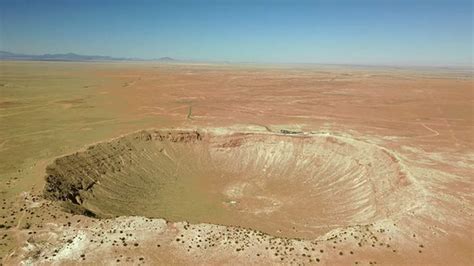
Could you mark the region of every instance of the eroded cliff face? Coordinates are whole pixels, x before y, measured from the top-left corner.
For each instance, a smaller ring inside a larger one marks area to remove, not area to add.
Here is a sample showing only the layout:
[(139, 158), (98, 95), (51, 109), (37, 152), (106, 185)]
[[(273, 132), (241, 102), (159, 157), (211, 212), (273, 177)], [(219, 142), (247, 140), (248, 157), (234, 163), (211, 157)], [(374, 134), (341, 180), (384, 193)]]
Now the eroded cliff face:
[(186, 143), (202, 139), (198, 132), (168, 132), (162, 133), (156, 132), (152, 133), (144, 131), (126, 137), (112, 141), (91, 146), (87, 150), (79, 152), (56, 159), (53, 164), (48, 166), (46, 170), (46, 179), (47, 183), (44, 190), (44, 194), (47, 198), (66, 201), (70, 201), (76, 204), (81, 204), (80, 193), (89, 190), (105, 175), (121, 172), (124, 168), (128, 168), (133, 162), (132, 157), (138, 152), (135, 148), (133, 144), (152, 141), (164, 141)]
[[(367, 224), (401, 212), (418, 203), (409, 199), (417, 192), (417, 188), (411, 181), (410, 174), (396, 156), (389, 151), (376, 145), (345, 137), (321, 134), (295, 134), (263, 132), (226, 132), (199, 130), (148, 130), (135, 133), (107, 142), (97, 144), (77, 153), (56, 159), (52, 165), (48, 166), (44, 194), (47, 198), (62, 201), (68, 210), (97, 217), (142, 216), (178, 221), (218, 224), (256, 229), (274, 235), (309, 238), (318, 236), (334, 228), (359, 224)], [(394, 199), (404, 197), (403, 201), (393, 204)]]

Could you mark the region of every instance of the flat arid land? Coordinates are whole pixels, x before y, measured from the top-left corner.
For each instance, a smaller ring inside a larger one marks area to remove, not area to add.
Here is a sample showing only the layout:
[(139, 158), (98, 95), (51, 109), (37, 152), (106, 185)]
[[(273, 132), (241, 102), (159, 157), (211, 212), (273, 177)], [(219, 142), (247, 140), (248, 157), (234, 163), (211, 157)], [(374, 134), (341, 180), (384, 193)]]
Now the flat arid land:
[(459, 69), (292, 65), (169, 64), (128, 62), (102, 63), (0, 61), (0, 257), (3, 265), (34, 264), (207, 264), (426, 265), (472, 265), (474, 261), (473, 185), (474, 181), (474, 97), (472, 71)]

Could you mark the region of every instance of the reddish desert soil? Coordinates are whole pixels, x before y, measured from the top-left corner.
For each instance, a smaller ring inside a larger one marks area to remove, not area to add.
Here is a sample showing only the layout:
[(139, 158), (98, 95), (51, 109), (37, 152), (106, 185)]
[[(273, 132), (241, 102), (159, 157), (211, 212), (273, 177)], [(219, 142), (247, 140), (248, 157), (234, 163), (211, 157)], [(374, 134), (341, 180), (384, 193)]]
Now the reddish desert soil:
[(36, 264), (321, 264), (472, 265), (474, 260), (473, 211), (474, 126), (472, 72), (452, 69), (408, 69), (329, 66), (272, 66), (184, 64), (1, 62), (0, 93), (0, 256), (4, 265)]

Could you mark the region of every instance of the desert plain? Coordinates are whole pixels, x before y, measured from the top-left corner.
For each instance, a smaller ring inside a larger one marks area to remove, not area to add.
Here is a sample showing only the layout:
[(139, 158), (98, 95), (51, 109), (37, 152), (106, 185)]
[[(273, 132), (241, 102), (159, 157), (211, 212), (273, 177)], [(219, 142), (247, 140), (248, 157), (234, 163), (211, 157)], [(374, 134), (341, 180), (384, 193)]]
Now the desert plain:
[(474, 145), (474, 95), (471, 69), (371, 67), (331, 65), (275, 65), (121, 62), (25, 62), (1, 61), (0, 68), (0, 255), (3, 265), (34, 264), (40, 265), (59, 264), (285, 264), (346, 265), (472, 265), (474, 258), (473, 221)]

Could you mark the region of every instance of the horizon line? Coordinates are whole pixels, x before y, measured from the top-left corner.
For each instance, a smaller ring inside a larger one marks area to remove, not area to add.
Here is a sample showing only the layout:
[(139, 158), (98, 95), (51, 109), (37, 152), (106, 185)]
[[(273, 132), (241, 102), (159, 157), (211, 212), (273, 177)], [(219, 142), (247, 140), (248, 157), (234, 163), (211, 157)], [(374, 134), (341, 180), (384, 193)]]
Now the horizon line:
[(114, 62), (118, 61), (127, 62), (146, 62), (159, 61), (162, 59), (171, 59), (170, 63), (201, 63), (224, 64), (244, 64), (267, 65), (323, 65), (365, 67), (381, 67), (404, 68), (467, 68), (473, 70), (474, 66), (471, 59), (471, 64), (465, 64), (461, 63), (453, 64), (444, 64), (408, 63), (394, 63), (382, 62), (378, 63), (362, 62), (306, 62), (270, 61), (243, 61), (227, 60), (193, 59), (187, 58), (181, 59), (169, 55), (149, 58), (137, 57), (114, 56), (94, 54), (85, 54), (73, 52), (68, 52), (50, 53), (52, 52), (38, 54), (34, 53), (20, 53), (4, 50), (0, 50), (0, 52), (10, 53), (16, 56), (44, 56), (71, 55), (87, 57), (101, 57), (110, 58), (110, 60), (102, 59), (104, 60), (92, 60), (56, 59), (37, 59), (5, 58), (0, 57), (0, 61), (22, 61), (67, 62)]

